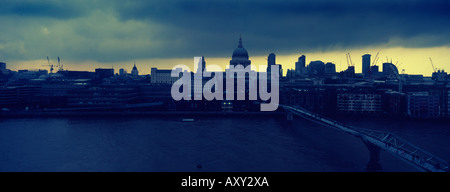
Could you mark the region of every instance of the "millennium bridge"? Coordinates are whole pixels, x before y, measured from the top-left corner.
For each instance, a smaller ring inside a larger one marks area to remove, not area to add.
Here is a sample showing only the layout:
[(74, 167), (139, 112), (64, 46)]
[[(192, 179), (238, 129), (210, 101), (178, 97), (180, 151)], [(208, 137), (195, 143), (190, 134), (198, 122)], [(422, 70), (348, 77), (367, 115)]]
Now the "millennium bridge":
[(355, 127), (330, 119), (304, 109), (298, 106), (293, 107), (291, 106), (279, 105), (282, 107), (288, 112), (287, 119), (292, 120), (294, 115), (296, 115), (328, 127), (334, 128), (357, 137), (361, 139), (370, 152), (370, 159), (366, 169), (369, 171), (378, 171), (382, 170), (380, 163), (380, 150), (384, 150), (390, 153), (396, 157), (402, 160), (421, 171), (428, 172), (449, 172), (450, 170), (448, 162), (430, 153), (425, 151), (401, 138), (392, 133)]

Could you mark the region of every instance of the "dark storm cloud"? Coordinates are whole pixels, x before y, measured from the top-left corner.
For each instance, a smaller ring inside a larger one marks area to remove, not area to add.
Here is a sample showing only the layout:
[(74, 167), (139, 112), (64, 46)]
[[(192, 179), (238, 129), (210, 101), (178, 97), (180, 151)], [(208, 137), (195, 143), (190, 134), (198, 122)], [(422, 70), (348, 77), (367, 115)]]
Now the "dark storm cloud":
[[(271, 49), (283, 51), (312, 50), (319, 50), (336, 48), (349, 48), (357, 46), (365, 46), (387, 44), (391, 39), (396, 39), (400, 46), (414, 47), (448, 45), (450, 41), (450, 1), (444, 1), (305, 1), (201, 1), (171, 1), (171, 3), (161, 2), (136, 1), (132, 3), (128, 3), (118, 8), (122, 19), (153, 20), (171, 26), (176, 30), (168, 33), (175, 39), (182, 37), (193, 50), (201, 50), (204, 46), (213, 54), (221, 55), (224, 51), (229, 51), (231, 44), (235, 45), (239, 34), (242, 34), (247, 45), (251, 45), (251, 51), (257, 54), (264, 54)], [(433, 36), (434, 39), (410, 42), (408, 38)]]
[[(276, 1), (262, 0), (257, 1), (231, 0), (154, 1), (140, 0), (129, 1), (121, 0), (65, 1), (22, 1), (1, 1), (0, 15), (2, 19), (11, 17), (13, 21), (1, 22), (7, 25), (13, 25), (15, 20), (26, 20), (29, 27), (17, 27), (9, 32), (3, 32), (0, 38), (0, 49), (4, 54), (19, 57), (33, 51), (43, 54), (49, 52), (66, 53), (70, 59), (91, 59), (99, 61), (112, 61), (145, 58), (192, 57), (198, 55), (228, 57), (236, 46), (240, 34), (243, 38), (244, 46), (248, 48), (250, 55), (265, 55), (271, 52), (286, 53), (341, 49), (348, 49), (367, 46), (389, 46), (424, 47), (450, 45), (450, 1), (402, 1), (398, 0), (344, 1), (327, 1), (323, 0), (297, 1), (280, 0)], [(47, 44), (49, 40), (55, 42), (50, 48)], [(16, 52), (6, 52), (5, 48), (10, 48)], [(41, 36), (33, 35), (40, 29)], [(58, 21), (49, 21), (44, 18), (51, 19)]]
[(86, 9), (78, 4), (74, 2), (68, 1), (53, 1), (49, 0), (45, 1), (25, 0), (2, 0), (0, 3), (0, 15), (13, 15), (33, 17), (47, 17), (61, 19), (66, 19), (76, 17), (86, 13)]

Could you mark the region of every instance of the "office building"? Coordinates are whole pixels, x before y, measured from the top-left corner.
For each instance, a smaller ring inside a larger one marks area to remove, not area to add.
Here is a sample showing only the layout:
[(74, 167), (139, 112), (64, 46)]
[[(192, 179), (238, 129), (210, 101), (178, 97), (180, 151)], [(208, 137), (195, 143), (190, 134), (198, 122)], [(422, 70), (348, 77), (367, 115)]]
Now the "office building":
[(446, 99), (447, 103), (447, 117), (450, 117), (450, 85), (446, 85), (447, 95)]
[(119, 71), (119, 75), (122, 76), (126, 76), (127, 75), (127, 71), (125, 69), (121, 68)]
[(180, 78), (178, 77), (171, 77), (171, 74), (172, 70), (160, 70), (156, 68), (151, 68), (151, 83), (156, 84), (172, 84), (178, 80)]
[(311, 61), (307, 68), (308, 72), (309, 75), (312, 76), (323, 76), (323, 75), (325, 72), (325, 66), (324, 62), (320, 61)]
[(378, 94), (374, 94), (368, 93), (370, 94), (363, 93), (365, 94), (345, 93), (341, 93), (337, 95), (337, 110), (341, 112), (365, 113), (376, 113), (381, 112), (381, 96)]
[(202, 56), (201, 61), (201, 63), (199, 62), (196, 67), (196, 73), (200, 73), (204, 72), (206, 68), (206, 63), (205, 58), (206, 57)]
[(325, 64), (325, 74), (330, 75), (331, 75), (336, 73), (336, 69), (335, 64), (334, 64), (330, 62), (329, 62)]
[(408, 116), (415, 118), (438, 118), (440, 115), (439, 95), (432, 95), (427, 92), (413, 92), (408, 94), (407, 98), (407, 102), (408, 110), (407, 109)]
[(383, 94), (382, 99), (382, 105), (383, 111), (390, 115), (398, 116), (405, 115), (407, 107), (406, 106), (406, 96), (404, 93), (400, 93), (396, 91), (387, 91)]
[(110, 68), (112, 69), (97, 68), (96, 70), (95, 68), (95, 79), (98, 80), (102, 80), (106, 78), (109, 78), (114, 76), (114, 69)]
[(393, 64), (391, 63), (383, 63), (383, 72), (382, 72), (384, 77), (395, 79), (397, 79), (397, 75), (399, 74), (397, 67)]
[(6, 63), (2, 62), (0, 62), (0, 70), (6, 70)]
[(380, 66), (374, 65), (370, 67), (370, 75), (371, 77), (375, 77), (379, 75), (379, 67)]
[(268, 72), (269, 78), (270, 79), (272, 71), (271, 72), (271, 67), (274, 66), (278, 66), (279, 70), (278, 69), (279, 77), (282, 77), (283, 76), (283, 72), (282, 65), (280, 64), (276, 64), (276, 55), (274, 53), (270, 53), (268, 57), (267, 74)]
[(8, 108), (13, 106), (18, 103), (18, 92), (16, 87), (9, 87), (5, 88), (0, 88), (0, 108)]
[(297, 76), (304, 75), (305, 75), (306, 71), (306, 59), (305, 55), (303, 55), (299, 57), (297, 62), (295, 64), (295, 73)]
[(366, 54), (362, 56), (362, 73), (364, 77), (370, 77), (370, 64), (371, 56), (370, 54)]
[(276, 63), (276, 55), (274, 53), (270, 53), (268, 57), (268, 66), (275, 65)]
[(447, 80), (447, 72), (446, 72), (443, 70), (438, 70), (432, 73), (432, 79), (438, 82), (446, 82)]
[(9, 74), (9, 70), (6, 69), (6, 63), (2, 62), (0, 62), (0, 77), (3, 75), (8, 75)]

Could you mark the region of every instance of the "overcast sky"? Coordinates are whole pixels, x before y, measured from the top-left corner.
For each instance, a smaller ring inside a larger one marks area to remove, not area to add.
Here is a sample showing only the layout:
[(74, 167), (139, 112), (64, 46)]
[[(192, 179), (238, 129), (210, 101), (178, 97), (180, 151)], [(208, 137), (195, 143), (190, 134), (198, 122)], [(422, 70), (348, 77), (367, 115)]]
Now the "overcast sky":
[(321, 0), (299, 1), (278, 0), (274, 1), (264, 0), (193, 0), (188, 1), (174, 0), (149, 1), (145, 0), (68, 0), (61, 1), (53, 0), (0, 0), (0, 60), (7, 61), (36, 60), (59, 56), (72, 62), (93, 61), (103, 63), (145, 59), (186, 58), (202, 55), (209, 57), (229, 57), (236, 46), (240, 35), (251, 56), (266, 55), (271, 52), (279, 54), (291, 54), (305, 52), (331, 51), (369, 47), (396, 47), (415, 48), (450, 47), (450, 0), (414, 0), (410, 1), (398, 0), (365, 0), (331, 1)]

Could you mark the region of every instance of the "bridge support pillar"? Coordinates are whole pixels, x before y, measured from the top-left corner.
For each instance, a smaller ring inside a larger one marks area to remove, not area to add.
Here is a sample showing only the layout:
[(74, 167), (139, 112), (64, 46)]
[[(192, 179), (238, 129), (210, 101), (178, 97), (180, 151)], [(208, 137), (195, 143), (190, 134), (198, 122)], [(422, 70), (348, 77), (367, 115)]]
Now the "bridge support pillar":
[(380, 154), (381, 148), (367, 141), (363, 138), (362, 139), (363, 143), (365, 144), (368, 149), (370, 153), (370, 158), (368, 163), (367, 164), (366, 171), (371, 172), (378, 172), (383, 170), (380, 161)]

